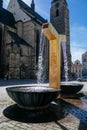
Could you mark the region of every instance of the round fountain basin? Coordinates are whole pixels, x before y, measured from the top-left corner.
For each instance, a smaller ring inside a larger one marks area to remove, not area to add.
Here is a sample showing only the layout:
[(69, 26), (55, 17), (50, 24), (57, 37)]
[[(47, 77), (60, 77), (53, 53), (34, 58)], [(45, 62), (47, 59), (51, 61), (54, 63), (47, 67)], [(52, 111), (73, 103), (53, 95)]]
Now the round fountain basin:
[(25, 86), (27, 87), (23, 86), (19, 86), (17, 87), (12, 87), (6, 88), (6, 90), (9, 96), (17, 103), (20, 108), (29, 109), (33, 110), (34, 109), (41, 109), (47, 107), (50, 103), (51, 102), (57, 98), (60, 92), (60, 90), (54, 88), (48, 87), (33, 87)]
[(83, 84), (74, 83), (68, 82), (62, 82), (61, 85), (61, 93), (66, 94), (75, 94), (79, 92), (83, 87)]

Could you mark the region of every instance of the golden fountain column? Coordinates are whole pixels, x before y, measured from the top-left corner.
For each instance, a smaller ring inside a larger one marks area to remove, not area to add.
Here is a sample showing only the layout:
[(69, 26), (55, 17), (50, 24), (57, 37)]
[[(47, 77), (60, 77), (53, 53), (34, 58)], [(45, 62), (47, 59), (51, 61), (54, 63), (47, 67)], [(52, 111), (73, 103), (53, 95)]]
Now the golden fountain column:
[(60, 46), (61, 42), (66, 42), (66, 36), (64, 35), (59, 35), (52, 25), (51, 23), (44, 23), (42, 27), (44, 35), (46, 36), (50, 43), (49, 50), (49, 84), (52, 88), (53, 87), (60, 89), (60, 82), (61, 68), (60, 70), (61, 64), (61, 44)]

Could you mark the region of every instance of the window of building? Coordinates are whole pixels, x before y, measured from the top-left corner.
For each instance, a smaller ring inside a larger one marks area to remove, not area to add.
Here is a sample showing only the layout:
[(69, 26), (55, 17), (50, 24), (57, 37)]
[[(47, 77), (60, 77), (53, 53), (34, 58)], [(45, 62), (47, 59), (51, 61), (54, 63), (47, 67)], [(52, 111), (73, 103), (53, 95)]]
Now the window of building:
[(56, 2), (55, 7), (58, 8), (60, 4), (58, 2), (57, 4)]
[(60, 16), (59, 15), (59, 9), (57, 9), (56, 12), (56, 17)]
[(8, 58), (10, 55), (10, 51), (11, 50), (7, 49), (7, 54)]
[(23, 51), (21, 47), (20, 50), (20, 56), (23, 56)]
[(86, 62), (86, 58), (85, 57), (83, 61)]

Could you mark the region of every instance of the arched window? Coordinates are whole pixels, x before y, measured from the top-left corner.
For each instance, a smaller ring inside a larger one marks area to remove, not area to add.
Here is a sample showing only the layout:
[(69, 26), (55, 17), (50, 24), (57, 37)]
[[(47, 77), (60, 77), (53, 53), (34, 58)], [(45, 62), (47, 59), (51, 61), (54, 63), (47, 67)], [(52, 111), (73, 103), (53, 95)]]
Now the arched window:
[(56, 17), (60, 16), (59, 15), (59, 9), (57, 9), (56, 12)]
[(21, 47), (20, 50), (20, 56), (23, 56), (23, 51)]
[(6, 52), (8, 58), (9, 56), (10, 58), (10, 49), (7, 49), (7, 54)]

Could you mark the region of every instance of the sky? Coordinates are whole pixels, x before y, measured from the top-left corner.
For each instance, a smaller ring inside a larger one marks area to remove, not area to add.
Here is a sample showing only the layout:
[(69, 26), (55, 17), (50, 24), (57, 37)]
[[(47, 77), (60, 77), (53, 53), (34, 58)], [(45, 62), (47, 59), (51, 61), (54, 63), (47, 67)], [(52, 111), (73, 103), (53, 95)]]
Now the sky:
[[(68, 6), (70, 13), (70, 49), (72, 57), (72, 62), (73, 62), (78, 59), (79, 60), (82, 62), (82, 54), (86, 52), (87, 50), (87, 0), (67, 0)], [(51, 1), (53, 0), (34, 0), (36, 5), (35, 8), (36, 8), (36, 12), (37, 12), (43, 17), (49, 21), (50, 17), (50, 13)], [(4, 2), (3, 4), (4, 8), (8, 8), (7, 7), (9, 0), (3, 0)], [(23, 0), (24, 2), (30, 6), (31, 2), (31, 0)]]

